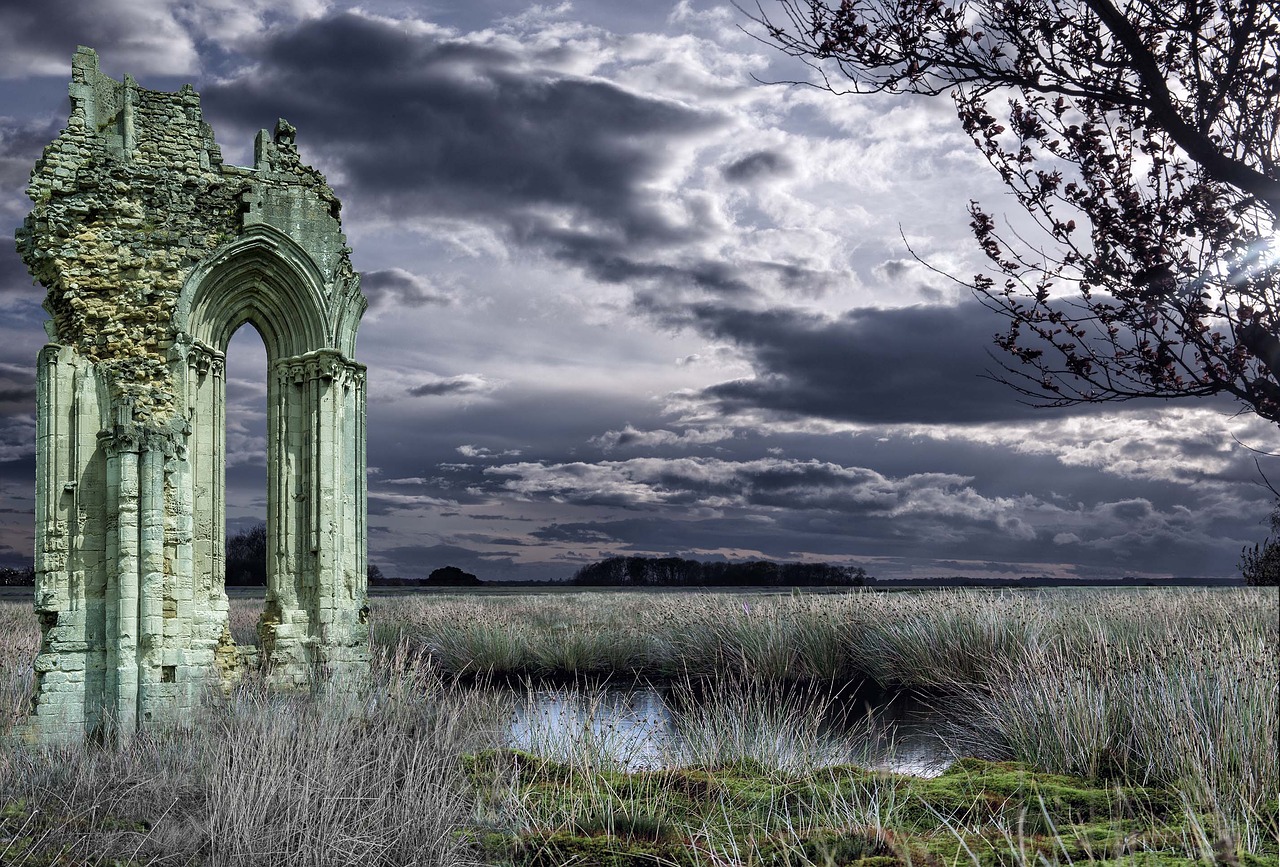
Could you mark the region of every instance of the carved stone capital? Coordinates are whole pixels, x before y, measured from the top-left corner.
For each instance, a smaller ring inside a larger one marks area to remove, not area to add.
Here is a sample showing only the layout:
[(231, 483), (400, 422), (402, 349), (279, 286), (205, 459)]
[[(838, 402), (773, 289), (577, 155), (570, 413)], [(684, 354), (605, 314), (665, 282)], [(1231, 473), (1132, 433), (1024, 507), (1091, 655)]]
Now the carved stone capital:
[(276, 375), (280, 383), (298, 385), (311, 381), (320, 380), (340, 385), (355, 381), (357, 376), (362, 383), (366, 369), (364, 365), (348, 360), (339, 351), (332, 349), (321, 349), (288, 359), (284, 359), (276, 363)]
[(187, 352), (187, 363), (190, 370), (202, 377), (210, 373), (216, 376), (223, 376), (225, 371), (225, 358), (222, 354), (198, 342), (191, 344)]

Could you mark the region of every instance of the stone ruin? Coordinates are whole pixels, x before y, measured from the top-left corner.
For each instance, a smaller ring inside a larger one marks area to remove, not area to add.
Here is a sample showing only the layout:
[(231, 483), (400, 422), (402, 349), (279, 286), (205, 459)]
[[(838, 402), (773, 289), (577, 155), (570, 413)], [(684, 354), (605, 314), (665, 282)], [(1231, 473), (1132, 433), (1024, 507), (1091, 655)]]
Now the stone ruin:
[[(171, 94), (106, 77), (93, 50), (81, 46), (72, 60), (70, 120), (35, 166), (28, 192), (35, 206), (17, 234), (17, 248), (35, 279), (47, 289), (48, 343), (39, 354), (35, 539), (36, 600), (41, 632), (28, 734), (35, 740), (127, 739), (141, 727), (188, 722), (211, 685), (227, 689), (253, 664), (273, 688), (307, 689), (322, 681), (339, 690), (361, 690), (369, 670), (366, 592), (366, 368), (353, 360), (358, 326), (366, 305), (339, 220), (339, 202), (321, 174), (300, 161), (293, 127), (283, 120), (256, 136), (253, 167), (226, 166), (191, 85)], [(268, 358), (268, 585), (255, 648), (236, 647), (229, 630), (224, 575), (225, 497), (225, 353), (232, 334), (247, 322), (261, 334)]]

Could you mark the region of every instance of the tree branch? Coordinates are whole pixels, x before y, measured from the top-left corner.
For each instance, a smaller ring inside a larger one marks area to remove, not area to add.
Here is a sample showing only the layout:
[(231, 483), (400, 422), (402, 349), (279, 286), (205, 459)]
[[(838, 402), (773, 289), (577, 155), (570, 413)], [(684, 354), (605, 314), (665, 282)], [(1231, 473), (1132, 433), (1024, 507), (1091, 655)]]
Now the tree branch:
[(1269, 177), (1238, 160), (1225, 156), (1209, 137), (1182, 116), (1172, 98), (1163, 74), (1154, 58), (1131, 23), (1116, 8), (1110, 0), (1084, 0), (1131, 56), (1134, 69), (1149, 95), (1149, 110), (1159, 126), (1167, 131), (1177, 143), (1216, 180), (1230, 184), (1254, 196), (1266, 204), (1274, 220), (1280, 223), (1280, 180)]

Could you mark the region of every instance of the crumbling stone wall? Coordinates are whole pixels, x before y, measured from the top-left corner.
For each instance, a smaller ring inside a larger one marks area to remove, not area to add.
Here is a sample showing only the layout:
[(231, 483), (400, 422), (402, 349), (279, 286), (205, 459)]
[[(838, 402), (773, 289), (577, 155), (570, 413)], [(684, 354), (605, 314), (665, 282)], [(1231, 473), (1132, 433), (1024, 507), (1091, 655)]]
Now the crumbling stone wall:
[(364, 367), (354, 361), (356, 330), (365, 305), (341, 229), (338, 200), (319, 173), (301, 163), (291, 125), (257, 135), (253, 167), (226, 166), (191, 86), (172, 94), (140, 88), (128, 75), (120, 83), (101, 73), (95, 52), (81, 47), (73, 58), (69, 123), (36, 164), (28, 192), (35, 206), (17, 236), (19, 251), (34, 277), (47, 288), (48, 344), (39, 354), (35, 602), (44, 635), (36, 669), (32, 733), (53, 740), (102, 731), (124, 737), (143, 724), (187, 718), (211, 680), (227, 685), (254, 656), (237, 649), (229, 636), (223, 569), (225, 518), (225, 351), (232, 332), (248, 321), (262, 334), (268, 353), (269, 430), (268, 485), (269, 586), (262, 624), (262, 661), (277, 685), (306, 686), (320, 672), (356, 689), (368, 667), (365, 593)]
[(138, 419), (168, 420), (177, 403), (167, 358), (176, 336), (175, 308), (185, 275), (236, 231), (239, 183), (227, 183), (211, 127), (202, 120), (199, 97), (189, 85), (175, 95), (142, 89), (128, 76), (119, 85), (99, 72), (97, 54), (83, 49), (74, 56), (70, 89), (72, 109), (67, 128), (48, 146), (33, 172), (28, 194), (36, 205), (18, 235), (19, 249), (34, 277), (49, 289), (50, 339), (74, 347), (84, 359), (100, 365), (112, 387), (133, 400)]

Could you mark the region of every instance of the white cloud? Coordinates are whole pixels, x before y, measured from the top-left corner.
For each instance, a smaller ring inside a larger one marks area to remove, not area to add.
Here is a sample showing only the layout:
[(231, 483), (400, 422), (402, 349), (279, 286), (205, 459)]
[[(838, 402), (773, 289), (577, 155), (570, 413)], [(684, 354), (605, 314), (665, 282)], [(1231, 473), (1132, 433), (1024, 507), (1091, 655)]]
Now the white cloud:
[[(515, 457), (522, 454), (522, 449), (508, 449), (496, 452), (486, 447), (478, 446), (471, 444), (464, 444), (457, 447), (456, 451), (466, 457), (472, 458), (491, 459), (506, 457)], [(459, 466), (465, 467), (467, 465), (464, 464)]]
[(682, 446), (687, 447), (721, 442), (738, 436), (741, 432), (737, 427), (719, 426), (703, 428), (687, 428), (677, 431), (664, 429), (648, 430), (639, 430), (628, 423), (622, 430), (611, 430), (593, 438), (588, 442), (607, 451), (612, 449), (625, 447), (638, 448), (650, 448), (660, 446)]
[(1280, 451), (1280, 442), (1274, 425), (1256, 416), (1224, 414), (1216, 409), (1187, 406), (1058, 417), (1041, 422), (1009, 422), (996, 425), (908, 425), (883, 428), (903, 435), (943, 440), (954, 439), (971, 441), (1028, 455), (1049, 455), (1066, 466), (1097, 470), (1117, 477), (1139, 481), (1169, 482), (1184, 485), (1236, 484), (1252, 473), (1254, 453), (1240, 444), (1251, 445), (1264, 451)]

